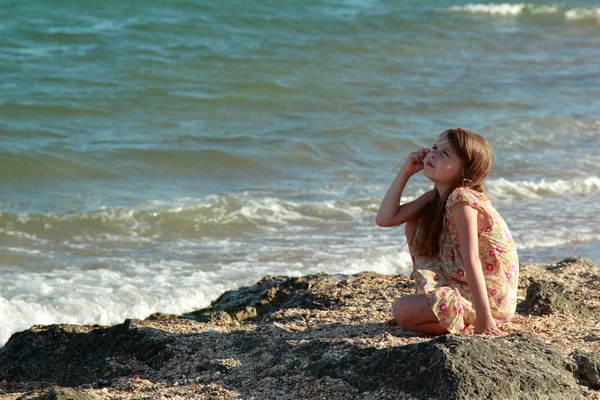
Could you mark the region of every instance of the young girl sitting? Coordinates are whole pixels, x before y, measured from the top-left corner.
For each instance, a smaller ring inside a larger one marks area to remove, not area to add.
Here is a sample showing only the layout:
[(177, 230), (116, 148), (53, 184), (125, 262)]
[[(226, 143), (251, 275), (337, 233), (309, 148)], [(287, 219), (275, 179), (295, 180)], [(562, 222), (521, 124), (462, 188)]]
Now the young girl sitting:
[[(410, 154), (382, 201), (376, 221), (379, 226), (396, 226), (406, 223), (405, 231), (414, 265), (411, 277), (416, 278), (417, 292), (397, 299), (393, 305), (393, 317), (402, 328), (428, 334), (460, 333), (473, 324), (475, 334), (502, 335), (498, 326), (509, 321), (515, 313), (518, 281), (518, 258), (514, 242), (507, 226), (483, 191), (482, 183), (492, 170), (492, 150), (488, 142), (478, 134), (461, 128), (444, 131), (430, 150), (425, 147)], [(407, 203), (400, 204), (401, 195), (410, 177), (421, 170), (435, 184), (434, 189)]]

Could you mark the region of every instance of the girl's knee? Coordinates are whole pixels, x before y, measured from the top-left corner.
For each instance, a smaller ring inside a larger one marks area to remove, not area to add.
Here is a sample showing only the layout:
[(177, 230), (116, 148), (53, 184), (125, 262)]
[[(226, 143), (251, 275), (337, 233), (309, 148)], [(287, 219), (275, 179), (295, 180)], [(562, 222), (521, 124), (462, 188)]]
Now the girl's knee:
[(395, 321), (401, 326), (399, 327), (408, 328), (411, 321), (410, 315), (410, 308), (406, 305), (407, 302), (405, 296), (394, 301), (392, 308), (392, 314)]
[(437, 318), (433, 314), (425, 297), (419, 294), (408, 295), (395, 300), (392, 307), (393, 318), (397, 321), (400, 326), (406, 329), (412, 329), (417, 325), (424, 322), (437, 321)]
[(392, 313), (395, 319), (397, 314), (399, 314), (402, 307), (403, 298), (399, 298), (395, 300), (392, 306)]

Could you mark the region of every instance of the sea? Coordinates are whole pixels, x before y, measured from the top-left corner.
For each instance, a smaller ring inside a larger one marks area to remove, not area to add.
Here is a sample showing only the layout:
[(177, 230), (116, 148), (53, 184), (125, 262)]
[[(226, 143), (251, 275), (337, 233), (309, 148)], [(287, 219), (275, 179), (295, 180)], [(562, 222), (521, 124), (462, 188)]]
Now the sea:
[[(525, 3), (394, 0), (219, 0), (126, 1), (0, 0), (0, 347), (12, 334), (38, 324), (112, 324), (157, 313), (179, 314), (206, 307), (223, 292), (252, 284), (267, 275), (350, 274), (368, 270), (390, 275), (410, 273), (411, 264), (402, 228), (380, 228), (374, 223), (379, 204), (409, 152), (433, 144), (444, 129), (461, 126), (485, 136), (494, 149), (494, 168), (485, 188), (514, 235), (521, 263), (552, 263), (577, 254), (600, 264), (600, 8), (597, 0), (559, 2), (536, 0)], [(421, 174), (412, 178), (403, 196), (407, 202), (433, 187)]]

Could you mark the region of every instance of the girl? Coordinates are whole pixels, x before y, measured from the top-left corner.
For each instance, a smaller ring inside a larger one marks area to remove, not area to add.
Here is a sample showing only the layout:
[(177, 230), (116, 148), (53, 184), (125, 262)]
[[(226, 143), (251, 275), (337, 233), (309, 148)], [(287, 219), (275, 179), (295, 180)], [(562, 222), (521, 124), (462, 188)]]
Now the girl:
[[(410, 154), (385, 196), (378, 211), (376, 222), (381, 227), (397, 226), (406, 223), (405, 231), (414, 265), (411, 277), (416, 278), (417, 292), (397, 299), (393, 306), (393, 317), (402, 328), (432, 335), (463, 332), (468, 326), (474, 325), (474, 333), (498, 336), (502, 334), (498, 326), (509, 321), (515, 312), (519, 264), (516, 249), (508, 228), (483, 191), (482, 183), (492, 170), (492, 150), (488, 142), (478, 134), (461, 128), (444, 131), (430, 150), (425, 147)], [(400, 204), (401, 195), (410, 177), (421, 170), (435, 184), (434, 189), (407, 203)]]

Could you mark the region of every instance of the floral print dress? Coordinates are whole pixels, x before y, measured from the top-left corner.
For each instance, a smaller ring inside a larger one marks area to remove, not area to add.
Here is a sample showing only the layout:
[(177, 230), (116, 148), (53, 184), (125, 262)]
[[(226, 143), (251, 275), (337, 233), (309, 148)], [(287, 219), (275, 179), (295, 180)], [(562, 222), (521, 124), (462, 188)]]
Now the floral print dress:
[(516, 308), (519, 263), (514, 241), (506, 224), (485, 194), (469, 188), (459, 187), (452, 192), (447, 201), (439, 257), (435, 259), (419, 256), (416, 248), (410, 246), (414, 266), (411, 277), (416, 279), (417, 293), (424, 294), (430, 306), (442, 325), (451, 333), (460, 333), (465, 331), (467, 327), (475, 324), (475, 312), (469, 287), (463, 266), (456, 225), (450, 209), (456, 203), (464, 202), (484, 213), (488, 220), (488, 227), (478, 231), (479, 253), (485, 280), (491, 312), (498, 326), (511, 320)]

